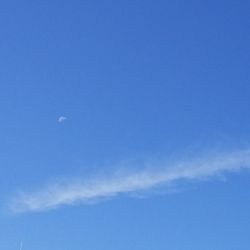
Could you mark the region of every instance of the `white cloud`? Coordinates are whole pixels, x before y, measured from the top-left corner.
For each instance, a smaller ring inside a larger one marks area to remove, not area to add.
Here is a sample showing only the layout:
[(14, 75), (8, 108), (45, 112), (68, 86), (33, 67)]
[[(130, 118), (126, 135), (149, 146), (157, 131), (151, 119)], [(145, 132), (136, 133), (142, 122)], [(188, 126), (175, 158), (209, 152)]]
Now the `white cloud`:
[(66, 184), (59, 181), (51, 185), (46, 186), (38, 191), (27, 193), (23, 193), (13, 199), (9, 205), (12, 212), (37, 212), (52, 209), (64, 205), (74, 204), (79, 202), (84, 203), (88, 203), (98, 199), (114, 197), (120, 194), (131, 194), (140, 191), (148, 191), (160, 186), (173, 183), (177, 181), (198, 180), (202, 180), (205, 178), (210, 178), (219, 174), (228, 172), (241, 171), (239, 170), (250, 168), (250, 150), (244, 150), (226, 154), (220, 154), (213, 157), (209, 156), (200, 158), (195, 160), (185, 161), (181, 161), (171, 166), (167, 164), (160, 166), (155, 166), (139, 171), (128, 174), (114, 174), (108, 177), (94, 177), (80, 180), (82, 181), (73, 181)]
[(58, 119), (59, 124), (60, 123), (64, 122), (64, 121), (68, 118), (64, 116), (60, 116)]

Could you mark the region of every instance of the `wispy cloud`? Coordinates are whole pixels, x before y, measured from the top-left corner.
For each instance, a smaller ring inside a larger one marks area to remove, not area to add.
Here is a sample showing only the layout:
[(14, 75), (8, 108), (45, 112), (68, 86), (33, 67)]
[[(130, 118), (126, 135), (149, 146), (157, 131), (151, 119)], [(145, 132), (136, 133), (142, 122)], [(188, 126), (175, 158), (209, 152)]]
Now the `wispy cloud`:
[(101, 177), (83, 178), (82, 180), (68, 182), (67, 184), (59, 181), (34, 192), (18, 194), (9, 204), (11, 211), (16, 213), (21, 212), (35, 212), (47, 210), (59, 207), (60, 206), (74, 204), (79, 202), (84, 203), (88, 203), (98, 199), (114, 197), (120, 194), (129, 194), (141, 191), (148, 191), (160, 186), (166, 186), (167, 184), (171, 184), (177, 181), (200, 180), (210, 178), (222, 173), (238, 171), (245, 169), (250, 168), (250, 150), (243, 150), (225, 154), (217, 154), (217, 156), (211, 156), (201, 157), (198, 159), (187, 161), (181, 161), (171, 165), (167, 164), (163, 164), (160, 166), (154, 166), (128, 174), (114, 174), (111, 176)]
[(64, 121), (68, 118), (64, 116), (60, 116), (58, 119), (59, 124), (60, 123), (64, 122)]

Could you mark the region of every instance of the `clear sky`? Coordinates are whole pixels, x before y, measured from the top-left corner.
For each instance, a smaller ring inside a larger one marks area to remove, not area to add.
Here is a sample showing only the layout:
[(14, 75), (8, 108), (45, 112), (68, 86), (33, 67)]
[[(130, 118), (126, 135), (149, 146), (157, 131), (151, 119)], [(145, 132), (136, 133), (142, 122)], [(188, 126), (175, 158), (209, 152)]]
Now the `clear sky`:
[(66, 1), (53, 0), (33, 1), (2, 0), (0, 4), (0, 202), (0, 250), (17, 250), (133, 250), (228, 250), (249, 249), (250, 243), (250, 69), (250, 2), (246, 0), (176, 1), (129, 1), (82, 1), (78, 0)]

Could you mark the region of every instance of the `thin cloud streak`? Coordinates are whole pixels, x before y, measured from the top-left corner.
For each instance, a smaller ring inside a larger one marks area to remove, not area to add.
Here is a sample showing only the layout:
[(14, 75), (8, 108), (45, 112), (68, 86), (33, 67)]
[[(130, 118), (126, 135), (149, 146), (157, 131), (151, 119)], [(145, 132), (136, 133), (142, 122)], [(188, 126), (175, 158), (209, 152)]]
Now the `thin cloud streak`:
[(59, 124), (60, 123), (64, 122), (64, 121), (68, 118), (64, 116), (60, 116), (58, 119)]
[(23, 244), (24, 243), (20, 242), (20, 250), (24, 249), (23, 248)]
[(211, 178), (219, 174), (238, 171), (250, 168), (250, 150), (243, 150), (227, 154), (221, 154), (214, 157), (204, 157), (194, 160), (177, 162), (177, 163), (171, 166), (166, 165), (158, 167), (154, 167), (128, 174), (123, 174), (106, 177), (96, 177), (79, 181), (75, 181), (66, 184), (64, 183), (58, 182), (48, 186), (36, 192), (27, 193), (23, 193), (14, 198), (9, 205), (10, 210), (15, 213), (32, 212), (38, 212), (53, 209), (63, 205), (69, 205), (81, 202), (86, 204), (103, 198), (109, 198), (114, 197), (120, 194), (129, 194), (141, 191), (149, 191), (157, 187), (172, 184), (177, 181), (200, 180)]

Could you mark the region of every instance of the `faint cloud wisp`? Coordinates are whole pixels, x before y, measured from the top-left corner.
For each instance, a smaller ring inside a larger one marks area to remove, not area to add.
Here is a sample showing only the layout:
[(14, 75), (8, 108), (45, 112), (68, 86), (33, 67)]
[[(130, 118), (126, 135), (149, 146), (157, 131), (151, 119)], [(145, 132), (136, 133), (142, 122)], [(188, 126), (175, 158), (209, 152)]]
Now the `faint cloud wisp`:
[(209, 156), (187, 161), (179, 161), (172, 165), (164, 164), (159, 166), (155, 166), (127, 174), (114, 174), (111, 176), (98, 176), (70, 182), (66, 184), (59, 181), (43, 188), (37, 191), (19, 194), (10, 202), (9, 207), (11, 211), (15, 213), (30, 212), (38, 212), (56, 208), (63, 205), (69, 205), (77, 203), (90, 203), (98, 199), (115, 197), (120, 194), (131, 194), (142, 191), (149, 191), (160, 186), (166, 187), (170, 184), (181, 181), (196, 180), (201, 180), (213, 177), (223, 173), (239, 171), (250, 168), (250, 150), (243, 150), (225, 154), (218, 154), (215, 156)]
[(64, 122), (64, 121), (68, 118), (64, 116), (60, 116), (58, 119), (59, 124), (60, 123)]

